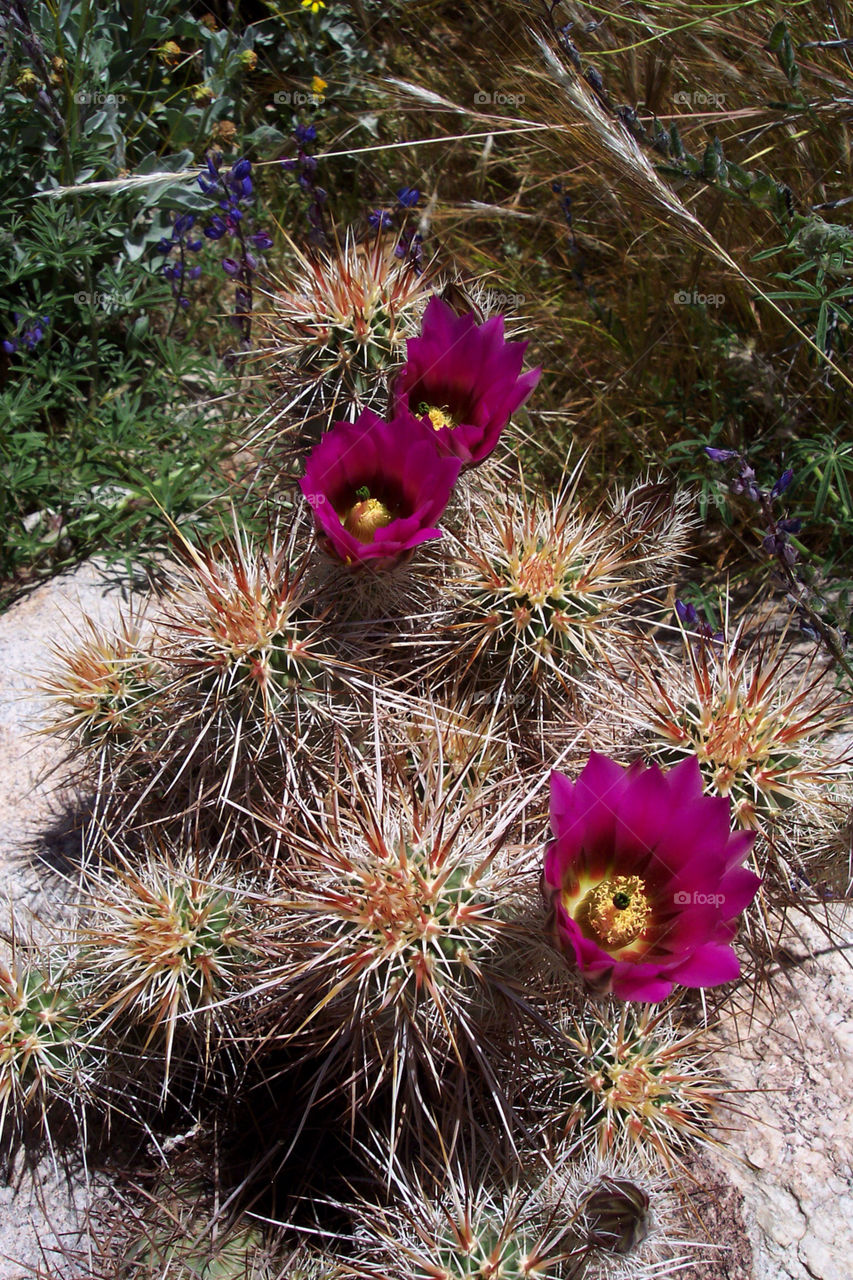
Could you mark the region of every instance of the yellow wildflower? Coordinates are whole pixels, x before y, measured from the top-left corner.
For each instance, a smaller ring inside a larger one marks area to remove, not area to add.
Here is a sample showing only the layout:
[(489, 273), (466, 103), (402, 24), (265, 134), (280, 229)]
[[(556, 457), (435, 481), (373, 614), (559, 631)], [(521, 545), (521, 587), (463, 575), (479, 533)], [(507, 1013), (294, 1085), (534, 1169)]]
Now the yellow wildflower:
[(168, 40), (161, 46), (156, 51), (161, 60), (168, 65), (173, 65), (182, 57), (182, 51), (179, 45), (173, 40)]
[(34, 72), (30, 68), (26, 68), (21, 71), (16, 80), (16, 87), (26, 94), (34, 94), (40, 85), (40, 81)]

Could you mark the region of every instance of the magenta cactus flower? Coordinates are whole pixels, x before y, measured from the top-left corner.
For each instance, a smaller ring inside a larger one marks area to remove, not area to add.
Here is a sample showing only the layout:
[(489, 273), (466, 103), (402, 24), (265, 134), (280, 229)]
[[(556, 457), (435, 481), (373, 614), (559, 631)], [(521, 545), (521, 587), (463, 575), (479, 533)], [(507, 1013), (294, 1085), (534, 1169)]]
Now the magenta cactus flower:
[(420, 337), (407, 340), (407, 360), (394, 385), (395, 412), (407, 411), (427, 419), (433, 426), (439, 446), (466, 464), (480, 463), (492, 452), (512, 413), (526, 401), (540, 378), (540, 368), (521, 375), (526, 342), (509, 342), (504, 339), (503, 316), (496, 316), (479, 326), (473, 313), (457, 316), (450, 306), (435, 294), (425, 309)]
[(575, 782), (555, 771), (551, 776), (551, 826), (554, 837), (546, 850), (543, 887), (550, 901), (558, 944), (597, 990), (610, 990), (620, 999), (657, 1002), (668, 996), (676, 982), (687, 987), (712, 987), (739, 977), (740, 965), (730, 945), (740, 914), (753, 899), (762, 881), (742, 864), (755, 838), (755, 832), (731, 832), (729, 799), (703, 795), (699, 762), (692, 756), (666, 772), (637, 762), (628, 769), (594, 751)]
[(401, 412), (389, 423), (365, 409), (354, 423), (337, 421), (309, 454), (300, 488), (313, 510), (316, 527), (325, 550), (345, 563), (355, 565), (370, 562), (375, 568), (389, 565), (409, 556), (418, 544), (442, 536), (435, 524), (446, 506), (461, 466), (459, 460), (441, 454), (429, 428), (418, 419)]

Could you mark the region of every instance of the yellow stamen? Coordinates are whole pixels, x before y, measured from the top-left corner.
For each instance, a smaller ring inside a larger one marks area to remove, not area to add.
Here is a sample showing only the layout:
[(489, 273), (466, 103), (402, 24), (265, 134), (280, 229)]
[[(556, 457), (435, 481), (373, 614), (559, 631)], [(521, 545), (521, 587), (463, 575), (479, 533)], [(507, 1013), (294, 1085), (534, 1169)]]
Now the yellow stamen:
[(345, 529), (351, 533), (361, 542), (367, 544), (373, 542), (377, 530), (390, 524), (395, 517), (385, 505), (377, 499), (368, 497), (350, 508), (342, 522)]
[(449, 408), (433, 406), (429, 405), (424, 402), (418, 406), (418, 413), (422, 416), (428, 416), (435, 431), (441, 430), (445, 428), (454, 428), (456, 424), (450, 412)]
[(651, 913), (651, 905), (645, 892), (644, 882), (637, 876), (616, 876), (605, 880), (585, 895), (575, 915), (575, 919), (587, 936), (593, 940), (615, 950), (631, 943), (643, 932)]

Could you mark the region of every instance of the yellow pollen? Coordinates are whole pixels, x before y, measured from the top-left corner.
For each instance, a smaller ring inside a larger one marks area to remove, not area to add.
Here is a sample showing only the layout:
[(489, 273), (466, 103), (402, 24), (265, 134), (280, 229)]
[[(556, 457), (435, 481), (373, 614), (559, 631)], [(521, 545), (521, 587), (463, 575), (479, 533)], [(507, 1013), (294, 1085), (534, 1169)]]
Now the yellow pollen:
[(441, 430), (445, 428), (449, 428), (453, 429), (456, 425), (447, 407), (440, 407), (428, 405), (424, 403), (417, 408), (419, 413), (424, 416), (428, 416), (435, 431)]
[(361, 542), (367, 544), (373, 542), (377, 530), (390, 524), (394, 518), (392, 513), (380, 500), (373, 498), (368, 498), (358, 502), (350, 508), (342, 522), (345, 529), (355, 536)]
[(637, 876), (616, 876), (604, 881), (586, 894), (580, 904), (575, 918), (586, 934), (592, 940), (615, 949), (631, 944), (643, 931), (652, 912), (642, 879)]

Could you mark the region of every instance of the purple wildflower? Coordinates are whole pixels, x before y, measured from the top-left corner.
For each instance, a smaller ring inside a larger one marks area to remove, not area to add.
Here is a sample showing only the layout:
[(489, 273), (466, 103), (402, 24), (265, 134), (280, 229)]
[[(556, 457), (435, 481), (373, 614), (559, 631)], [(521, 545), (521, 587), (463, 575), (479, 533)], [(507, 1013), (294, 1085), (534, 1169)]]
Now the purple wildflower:
[(725, 462), (730, 461), (740, 456), (737, 450), (715, 448), (707, 445), (704, 450), (707, 455), (712, 461)]
[(667, 998), (676, 982), (687, 987), (713, 987), (737, 978), (741, 968), (730, 944), (736, 932), (738, 917), (754, 898), (761, 881), (742, 864), (755, 839), (755, 831), (731, 832), (730, 799), (704, 795), (699, 763), (693, 755), (665, 773), (656, 764), (645, 769), (638, 761), (628, 769), (594, 751), (575, 782), (555, 771), (551, 773), (551, 840), (545, 855), (543, 887), (551, 907), (556, 938), (564, 953), (598, 989), (610, 989), (618, 999), (657, 1002)]
[(496, 316), (479, 326), (473, 313), (459, 316), (436, 294), (425, 309), (421, 335), (407, 341), (407, 362), (399, 374), (394, 389), (395, 411), (417, 414), (432, 423), (439, 447), (468, 464), (481, 463), (494, 449), (513, 412), (523, 404), (535, 387), (542, 371), (538, 368), (522, 375), (521, 370), (527, 343), (505, 341), (502, 316)]
[(375, 209), (369, 214), (368, 221), (371, 228), (375, 230), (388, 230), (393, 224), (393, 216), (388, 210), (380, 209)]
[(388, 423), (369, 410), (364, 410), (355, 423), (337, 421), (308, 456), (300, 488), (312, 508), (320, 541), (328, 553), (353, 567), (369, 561), (376, 569), (389, 566), (409, 557), (420, 543), (442, 536), (435, 524), (445, 508), (460, 468), (459, 460), (442, 455), (428, 426), (404, 412)]

